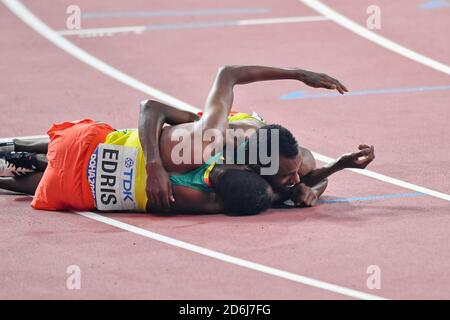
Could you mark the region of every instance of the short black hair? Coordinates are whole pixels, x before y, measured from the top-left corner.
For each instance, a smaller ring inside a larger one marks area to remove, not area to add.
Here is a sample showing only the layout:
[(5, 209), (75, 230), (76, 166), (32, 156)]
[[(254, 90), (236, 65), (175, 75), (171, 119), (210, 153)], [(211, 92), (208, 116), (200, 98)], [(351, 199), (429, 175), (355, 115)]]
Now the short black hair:
[(272, 156), (271, 144), (272, 134), (271, 134), (273, 130), (278, 130), (279, 134), (279, 154), (289, 158), (293, 158), (297, 156), (299, 152), (298, 147), (298, 142), (290, 131), (286, 128), (278, 124), (271, 124), (258, 128), (255, 133), (258, 143), (258, 149), (262, 144), (267, 145), (267, 151), (268, 156)]
[[(257, 165), (263, 167), (270, 164), (263, 165), (260, 156), (260, 148), (264, 148), (267, 150), (266, 154), (270, 159), (272, 156), (272, 137), (276, 129), (278, 132), (278, 145), (279, 149), (274, 152), (276, 152), (280, 155), (291, 159), (295, 157), (299, 154), (299, 146), (297, 141), (291, 132), (286, 128), (277, 124), (273, 124), (269, 125), (266, 125), (259, 128), (253, 133), (243, 145), (235, 147), (234, 154), (234, 162), (232, 163), (238, 164)], [(250, 156), (250, 152), (256, 152), (256, 164), (254, 159)], [(256, 145), (256, 150), (252, 149)], [(242, 151), (244, 151), (242, 155)]]
[(221, 175), (216, 186), (216, 192), (223, 202), (225, 210), (232, 215), (252, 215), (257, 214), (269, 208), (272, 203), (272, 195), (271, 188), (267, 181), (254, 172), (236, 169), (227, 169)]

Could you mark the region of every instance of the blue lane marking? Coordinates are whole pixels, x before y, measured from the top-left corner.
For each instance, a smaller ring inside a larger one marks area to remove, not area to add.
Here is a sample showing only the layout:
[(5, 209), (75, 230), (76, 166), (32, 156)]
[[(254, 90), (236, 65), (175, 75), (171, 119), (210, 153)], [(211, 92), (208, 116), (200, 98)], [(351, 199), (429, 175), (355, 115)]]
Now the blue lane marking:
[(379, 200), (396, 198), (409, 197), (415, 197), (425, 195), (422, 193), (407, 193), (403, 194), (392, 194), (375, 196), (359, 197), (346, 198), (330, 199), (324, 199), (317, 201), (320, 203), (342, 203), (358, 201), (362, 201)]
[(446, 0), (432, 0), (430, 1), (426, 1), (426, 2), (421, 4), (419, 7), (423, 9), (437, 9), (441, 8), (450, 7), (450, 2)]
[(142, 11), (120, 12), (102, 12), (82, 13), (82, 19), (109, 18), (115, 18), (138, 17), (165, 17), (194, 16), (217, 15), (247, 14), (256, 14), (269, 13), (271, 9), (265, 8), (238, 8), (234, 9), (216, 9), (194, 10), (166, 11)]
[[(420, 87), (398, 88), (376, 89), (361, 90), (357, 91), (352, 91), (345, 93), (344, 97), (347, 96), (375, 95), (383, 94), (404, 93), (424, 92), (437, 91), (441, 91), (450, 90), (450, 85), (444, 85), (442, 86), (424, 86)], [(318, 98), (331, 97), (342, 96), (339, 92), (319, 93), (310, 93), (299, 91), (295, 91), (290, 93), (283, 95), (279, 98), (282, 100), (305, 99), (314, 99)]]

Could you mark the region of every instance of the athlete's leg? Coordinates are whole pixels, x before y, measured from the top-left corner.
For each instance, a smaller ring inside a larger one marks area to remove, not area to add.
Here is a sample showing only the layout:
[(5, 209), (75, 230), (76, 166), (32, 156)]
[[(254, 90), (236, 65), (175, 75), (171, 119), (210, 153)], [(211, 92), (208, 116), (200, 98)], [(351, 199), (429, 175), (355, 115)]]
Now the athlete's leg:
[(14, 144), (15, 146), (14, 151), (20, 152), (18, 151), (32, 152), (37, 153), (46, 154), (48, 150), (49, 137), (40, 137), (38, 138), (31, 138), (23, 139), (17, 138), (13, 139)]
[(0, 177), (0, 189), (4, 189), (6, 190), (34, 195), (36, 189), (43, 175), (42, 171), (41, 172), (33, 173), (26, 176), (18, 177)]
[(48, 162), (46, 154), (40, 153), (38, 153), (33, 156), (34, 162), (33, 164), (37, 167), (37, 171), (42, 172), (44, 172), (47, 166)]
[(20, 151), (36, 153), (42, 153), (46, 154), (48, 149), (49, 137), (45, 136), (40, 137), (32, 138), (0, 138), (0, 152), (8, 152), (13, 151), (20, 152)]

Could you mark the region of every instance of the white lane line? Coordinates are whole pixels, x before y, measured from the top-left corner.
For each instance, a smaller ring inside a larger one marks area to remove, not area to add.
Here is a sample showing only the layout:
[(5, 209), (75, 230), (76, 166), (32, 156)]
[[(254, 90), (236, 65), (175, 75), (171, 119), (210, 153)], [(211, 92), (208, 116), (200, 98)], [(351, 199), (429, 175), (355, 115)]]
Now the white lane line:
[(146, 31), (146, 26), (142, 25), (143, 26), (127, 26), (115, 27), (93, 28), (86, 28), (75, 30), (61, 30), (57, 31), (58, 34), (64, 36), (70, 36), (91, 37), (95, 37), (112, 36), (119, 33), (128, 33), (141, 34)]
[[(179, 108), (196, 112), (201, 111), (199, 109), (149, 86), (130, 76), (116, 69), (86, 52), (55, 32), (54, 30), (50, 28), (32, 13), (17, 0), (1, 0), (5, 5), (25, 23), (51, 42), (74, 57), (98, 70), (103, 73), (135, 89), (150, 95), (161, 101)], [(443, 200), (450, 201), (450, 195), (419, 186), (414, 184), (379, 174), (365, 169), (367, 170), (351, 170), (357, 173), (364, 175), (411, 190), (417, 191)], [(320, 160), (328, 163), (334, 160), (331, 158), (314, 152), (315, 157)]]
[(302, 17), (291, 17), (271, 18), (259, 19), (239, 20), (217, 21), (187, 23), (169, 24), (155, 24), (149, 25), (129, 26), (94, 28), (90, 28), (75, 30), (60, 30), (56, 32), (60, 35), (67, 36), (93, 37), (112, 36), (118, 33), (130, 33), (141, 34), (144, 32), (164, 30), (194, 29), (197, 28), (211, 28), (237, 26), (264, 25), (294, 23), (312, 22), (329, 20), (328, 18), (321, 16), (304, 16)]
[(367, 29), (346, 17), (318, 0), (298, 0), (313, 9), (322, 15), (329, 18), (336, 23), (349, 30), (383, 47), (396, 53), (448, 75), (450, 75), (450, 66), (444, 64), (411, 50)]
[(161, 91), (151, 87), (124, 73), (81, 49), (69, 41), (59, 35), (42, 21), (34, 15), (24, 6), (18, 0), (1, 0), (5, 5), (24, 22), (37, 32), (56, 46), (60, 48), (76, 58), (103, 73), (137, 90), (152, 96), (156, 96), (160, 97), (166, 102), (171, 101), (171, 104), (197, 113), (198, 109)]
[(124, 230), (173, 246), (203, 255), (212, 258), (228, 263), (267, 274), (313, 287), (359, 299), (368, 300), (386, 300), (386, 298), (347, 288), (326, 282), (274, 268), (270, 267), (247, 260), (239, 258), (182, 241), (125, 223), (91, 212), (75, 212), (80, 215), (109, 225)]

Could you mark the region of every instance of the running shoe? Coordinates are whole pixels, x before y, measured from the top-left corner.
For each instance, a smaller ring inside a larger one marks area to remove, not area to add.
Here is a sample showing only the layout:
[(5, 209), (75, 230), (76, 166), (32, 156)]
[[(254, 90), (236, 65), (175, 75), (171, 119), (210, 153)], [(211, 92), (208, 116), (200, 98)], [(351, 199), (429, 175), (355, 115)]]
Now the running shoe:
[(31, 173), (36, 172), (35, 160), (34, 153), (24, 152), (0, 152), (0, 176), (6, 177), (10, 176), (23, 176)]

